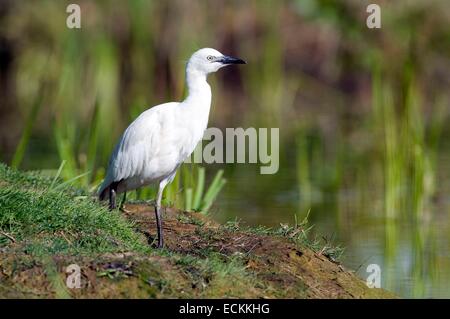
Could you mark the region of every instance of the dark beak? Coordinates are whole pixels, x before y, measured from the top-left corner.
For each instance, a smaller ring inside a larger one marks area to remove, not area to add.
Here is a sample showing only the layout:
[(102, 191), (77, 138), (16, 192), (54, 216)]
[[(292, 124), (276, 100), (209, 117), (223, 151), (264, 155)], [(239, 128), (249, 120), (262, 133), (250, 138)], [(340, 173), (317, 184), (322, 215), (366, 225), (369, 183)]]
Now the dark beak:
[(246, 64), (246, 62), (244, 60), (237, 58), (229, 56), (223, 56), (216, 61), (225, 64)]

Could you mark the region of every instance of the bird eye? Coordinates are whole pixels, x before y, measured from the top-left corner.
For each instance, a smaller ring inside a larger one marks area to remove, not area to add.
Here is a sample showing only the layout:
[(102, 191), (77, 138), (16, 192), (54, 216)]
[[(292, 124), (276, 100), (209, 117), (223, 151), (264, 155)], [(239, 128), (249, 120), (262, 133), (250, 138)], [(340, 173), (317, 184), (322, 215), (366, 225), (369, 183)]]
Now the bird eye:
[(214, 57), (210, 55), (211, 56), (207, 56), (207, 60), (212, 61), (214, 60)]

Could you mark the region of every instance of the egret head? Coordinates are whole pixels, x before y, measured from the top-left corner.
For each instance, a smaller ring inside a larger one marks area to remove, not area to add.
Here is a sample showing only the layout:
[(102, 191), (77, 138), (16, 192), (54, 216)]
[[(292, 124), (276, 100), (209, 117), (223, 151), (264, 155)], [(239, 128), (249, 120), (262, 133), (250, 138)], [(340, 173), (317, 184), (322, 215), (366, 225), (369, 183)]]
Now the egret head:
[(192, 71), (196, 71), (206, 75), (210, 73), (215, 72), (221, 68), (228, 65), (235, 64), (247, 64), (244, 60), (237, 58), (225, 55), (214, 49), (210, 48), (204, 48), (197, 51), (193, 54), (189, 60), (187, 65), (187, 69)]

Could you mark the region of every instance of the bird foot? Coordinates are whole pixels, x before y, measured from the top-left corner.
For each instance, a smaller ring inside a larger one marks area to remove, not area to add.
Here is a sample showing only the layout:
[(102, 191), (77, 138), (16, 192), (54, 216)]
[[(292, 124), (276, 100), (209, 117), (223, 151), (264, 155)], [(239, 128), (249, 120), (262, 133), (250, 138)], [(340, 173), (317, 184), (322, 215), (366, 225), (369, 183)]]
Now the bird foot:
[(121, 206), (120, 209), (120, 211), (125, 213), (128, 214), (132, 213), (132, 211), (130, 210), (128, 210), (124, 207), (126, 206)]

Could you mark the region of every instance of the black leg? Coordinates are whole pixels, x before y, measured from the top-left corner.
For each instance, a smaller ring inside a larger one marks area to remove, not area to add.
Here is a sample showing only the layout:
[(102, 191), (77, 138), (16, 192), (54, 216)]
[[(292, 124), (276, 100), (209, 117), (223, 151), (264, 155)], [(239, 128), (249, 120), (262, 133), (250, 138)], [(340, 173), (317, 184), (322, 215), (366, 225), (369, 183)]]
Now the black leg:
[(155, 205), (155, 211), (157, 228), (158, 238), (158, 248), (163, 248), (164, 244), (162, 226), (161, 208), (159, 205)]
[(109, 209), (112, 210), (116, 208), (116, 197), (117, 187), (118, 183), (115, 182), (110, 185), (109, 198)]
[(126, 199), (126, 192), (124, 192), (124, 194), (122, 198), (122, 200), (119, 207), (120, 210), (124, 210), (123, 209)]
[(158, 248), (163, 248), (164, 244), (163, 233), (162, 223), (161, 208), (162, 197), (164, 189), (168, 182), (168, 180), (167, 179), (160, 182), (157, 196), (156, 200), (155, 211), (157, 228), (158, 236)]

